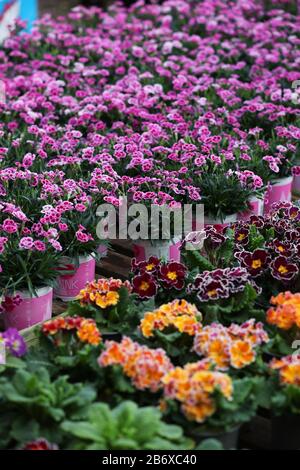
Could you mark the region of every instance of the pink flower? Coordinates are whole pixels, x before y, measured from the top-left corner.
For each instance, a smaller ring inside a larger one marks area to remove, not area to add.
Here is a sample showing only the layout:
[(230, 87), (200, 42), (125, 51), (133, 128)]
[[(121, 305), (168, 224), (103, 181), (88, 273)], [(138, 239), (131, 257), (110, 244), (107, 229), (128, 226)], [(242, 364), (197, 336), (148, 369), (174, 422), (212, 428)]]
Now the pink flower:
[(20, 241), (19, 246), (22, 250), (23, 249), (29, 250), (33, 248), (34, 244), (34, 242), (32, 238), (30, 237), (23, 237)]
[(75, 235), (76, 235), (77, 240), (83, 243), (86, 243), (94, 239), (93, 238), (90, 234), (89, 234), (82, 232), (84, 231), (78, 230)]
[(58, 226), (60, 231), (65, 232), (69, 231), (68, 230), (68, 225), (65, 223), (59, 223)]
[(79, 212), (85, 212), (86, 210), (86, 206), (83, 204), (79, 203), (75, 205), (75, 209)]
[(24, 156), (23, 161), (22, 163), (25, 168), (29, 168), (33, 163), (35, 159), (35, 156), (32, 154), (29, 153)]
[(46, 251), (46, 246), (44, 242), (38, 240), (34, 242), (34, 248), (38, 251), (42, 252)]
[(8, 219), (4, 220), (2, 227), (4, 231), (11, 234), (17, 232), (18, 228), (18, 226), (16, 222), (11, 219)]
[(49, 239), (49, 242), (56, 251), (62, 251), (62, 247), (60, 243), (56, 240), (52, 239)]

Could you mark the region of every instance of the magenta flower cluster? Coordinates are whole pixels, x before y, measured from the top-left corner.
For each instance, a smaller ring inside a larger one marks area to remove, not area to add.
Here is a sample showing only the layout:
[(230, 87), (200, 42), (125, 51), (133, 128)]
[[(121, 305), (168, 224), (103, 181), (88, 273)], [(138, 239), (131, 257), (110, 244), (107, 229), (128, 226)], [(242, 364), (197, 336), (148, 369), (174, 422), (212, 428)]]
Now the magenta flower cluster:
[[(268, 9), (263, 1), (249, 1), (205, 0), (201, 2), (186, 0), (168, 0), (161, 5), (137, 3), (128, 9), (116, 3), (107, 9), (76, 7), (64, 18), (43, 17), (31, 33), (19, 33), (19, 23), (0, 51), (0, 78), (5, 86), (5, 99), (0, 104), (0, 264), (6, 280), (17, 275), (9, 264), (12, 257), (22, 263), (35, 263), (36, 270), (51, 252), (55, 259), (49, 260), (48, 273), (61, 255), (87, 254), (97, 249), (95, 212), (97, 207), (102, 202), (118, 205), (120, 196), (127, 195), (130, 202), (167, 204), (173, 207), (183, 203), (209, 202), (214, 188), (206, 179), (215, 177), (220, 187), (240, 196), (227, 198), (223, 205), (209, 210), (230, 214), (244, 209), (244, 203), (275, 178), (291, 174), (300, 137), (299, 108), (295, 102), (293, 82), (300, 79), (299, 21), (287, 2), (280, 0)], [(46, 269), (38, 274), (43, 280)]]

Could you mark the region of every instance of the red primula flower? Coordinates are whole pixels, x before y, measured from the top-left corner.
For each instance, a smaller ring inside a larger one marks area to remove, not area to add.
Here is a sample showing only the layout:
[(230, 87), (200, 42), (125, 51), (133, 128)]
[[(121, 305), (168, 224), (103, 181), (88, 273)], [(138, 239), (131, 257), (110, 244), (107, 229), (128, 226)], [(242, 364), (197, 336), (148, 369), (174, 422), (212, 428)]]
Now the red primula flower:
[(295, 247), (292, 244), (288, 243), (282, 242), (277, 238), (278, 239), (274, 239), (270, 244), (270, 247), (274, 249), (278, 254), (284, 256), (284, 257), (288, 257), (292, 255), (295, 251)]
[(135, 274), (140, 273), (146, 272), (147, 273), (155, 273), (159, 268), (161, 261), (159, 258), (153, 257), (151, 257), (146, 261), (137, 262), (135, 258), (133, 259), (131, 264), (132, 266), (132, 270)]
[(37, 440), (26, 444), (21, 450), (30, 450), (32, 451), (41, 450), (45, 451), (50, 450), (58, 450), (58, 446), (54, 444), (49, 443), (47, 440), (43, 439), (37, 439)]
[(246, 267), (250, 274), (254, 277), (259, 276), (268, 265), (270, 258), (268, 254), (265, 250), (261, 249), (256, 249), (253, 253), (246, 251), (241, 252), (236, 254), (236, 257), (242, 262), (242, 266)]
[(242, 245), (246, 245), (249, 241), (249, 229), (247, 228), (237, 228), (235, 231), (235, 242), (238, 244)]
[(186, 268), (183, 264), (176, 262), (171, 262), (167, 264), (160, 267), (159, 278), (163, 283), (166, 287), (173, 288), (180, 290), (183, 288), (186, 274)]
[(255, 215), (252, 215), (249, 220), (249, 225), (254, 225), (258, 228), (262, 229), (263, 228), (265, 224), (265, 220), (264, 217)]
[(271, 267), (271, 272), (274, 278), (275, 278), (282, 281), (283, 280), (290, 280), (298, 274), (299, 270), (296, 264), (290, 263), (289, 263), (288, 259), (283, 256), (279, 256), (272, 262)]
[(134, 277), (132, 282), (133, 288), (133, 292), (137, 294), (138, 294), (141, 299), (147, 299), (152, 297), (156, 295), (157, 291), (157, 285), (154, 278), (149, 274), (147, 273), (143, 273), (139, 275)]

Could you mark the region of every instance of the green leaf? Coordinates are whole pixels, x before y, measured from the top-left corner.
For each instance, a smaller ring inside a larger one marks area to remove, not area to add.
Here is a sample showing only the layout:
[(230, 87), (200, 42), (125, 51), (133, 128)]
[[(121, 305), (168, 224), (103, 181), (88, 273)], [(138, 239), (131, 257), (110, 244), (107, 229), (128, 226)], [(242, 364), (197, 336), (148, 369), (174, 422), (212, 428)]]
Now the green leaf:
[(11, 437), (15, 439), (18, 443), (25, 443), (33, 441), (40, 437), (40, 428), (38, 422), (31, 420), (29, 422), (26, 416), (20, 416), (15, 419), (12, 425)]
[(69, 433), (74, 436), (84, 440), (89, 440), (94, 442), (99, 443), (103, 440), (101, 435), (94, 425), (86, 422), (77, 422), (75, 423), (71, 421), (66, 421), (61, 424), (61, 427), (64, 431)]
[(138, 444), (137, 441), (134, 440), (129, 438), (124, 437), (120, 437), (122, 438), (117, 439), (111, 443), (114, 449), (119, 450), (139, 450)]
[(161, 423), (161, 424), (158, 431), (160, 436), (162, 437), (166, 437), (172, 440), (178, 440), (182, 438), (183, 437), (183, 433), (182, 428), (176, 425), (170, 425), (165, 423)]
[(214, 439), (205, 439), (201, 444), (197, 446), (195, 450), (224, 450), (223, 446), (218, 440)]
[(215, 268), (213, 264), (206, 258), (199, 253), (201, 252), (194, 250), (196, 251), (186, 251), (185, 255), (188, 266), (192, 269), (198, 268), (200, 272), (206, 271), (211, 271)]

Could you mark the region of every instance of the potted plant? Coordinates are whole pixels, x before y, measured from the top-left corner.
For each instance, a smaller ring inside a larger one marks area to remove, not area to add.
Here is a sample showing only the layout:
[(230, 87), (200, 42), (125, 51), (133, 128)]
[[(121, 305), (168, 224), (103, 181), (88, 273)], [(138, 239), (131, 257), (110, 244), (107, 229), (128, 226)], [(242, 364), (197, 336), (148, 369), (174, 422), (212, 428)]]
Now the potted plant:
[(48, 229), (46, 225), (41, 222), (32, 223), (20, 208), (8, 203), (3, 203), (0, 207), (0, 255), (1, 275), (0, 279), (1, 301), (3, 316), (6, 327), (14, 327), (21, 330), (51, 318), (52, 314), (52, 307), (53, 287), (58, 274), (56, 270), (61, 250), (61, 246), (57, 239), (57, 234)]
[(51, 367), (55, 369), (55, 373), (63, 373), (66, 371), (73, 381), (80, 382), (86, 381), (90, 379), (91, 373), (98, 369), (96, 360), (102, 345), (102, 339), (101, 334), (96, 325), (95, 320), (89, 318), (74, 316), (61, 316), (48, 321), (42, 325), (41, 330), (39, 348), (34, 351), (33, 356), (36, 359), (39, 355), (40, 349), (44, 355), (44, 360), (47, 359), (51, 363)]
[(256, 288), (260, 305), (267, 308), (271, 296), (275, 296), (284, 290), (295, 292), (299, 291), (299, 262), (298, 251), (299, 209), (296, 205), (287, 202), (277, 204), (269, 215), (263, 217), (251, 216), (248, 222), (241, 221), (237, 222), (221, 234), (210, 228), (205, 229), (204, 245), (201, 254), (196, 251), (185, 252), (185, 261), (190, 269), (202, 271), (207, 270), (212, 271), (216, 268), (240, 267), (246, 270), (250, 276), (249, 280)]
[(106, 403), (96, 403), (91, 406), (85, 421), (73, 421), (69, 420), (62, 423), (62, 429), (69, 435), (69, 442), (68, 449), (83, 450), (130, 450), (185, 450), (193, 448), (193, 441), (185, 437), (181, 428), (175, 425), (167, 424), (162, 420), (162, 416), (159, 410), (153, 406), (145, 407), (140, 407), (135, 403), (131, 401), (124, 401), (112, 410)]
[(186, 266), (180, 262), (162, 260), (156, 257), (150, 257), (149, 259), (139, 262), (134, 258), (132, 261), (131, 268), (132, 278), (131, 283), (133, 292), (138, 296), (139, 300), (144, 301), (153, 298), (157, 305), (170, 301), (185, 295), (185, 289), (188, 283), (188, 271)]
[(71, 383), (67, 376), (62, 376), (51, 378), (49, 371), (40, 364), (36, 367), (25, 364), (25, 366), (16, 368), (9, 377), (4, 374), (0, 375), (1, 417), (0, 448), (18, 449), (26, 443), (36, 440), (42, 437), (59, 445), (64, 442), (65, 434), (60, 428), (60, 424), (67, 419), (71, 419), (76, 416), (85, 416), (87, 410), (96, 397), (96, 391), (92, 385), (80, 383)]
[(280, 359), (274, 359), (270, 362), (271, 384), (271, 408), (273, 413), (272, 422), (272, 449), (293, 450), (300, 448), (300, 388), (299, 384), (300, 370), (300, 356), (296, 353), (291, 356), (286, 356)]
[(99, 355), (98, 363), (101, 368), (115, 368), (128, 379), (136, 391), (143, 391), (139, 396), (142, 400), (147, 399), (147, 392), (150, 392), (150, 397), (152, 402), (157, 399), (163, 387), (162, 380), (165, 374), (172, 370), (173, 366), (169, 358), (164, 350), (160, 348), (153, 349), (134, 341), (128, 337), (123, 337), (121, 342), (109, 341), (105, 341), (105, 350)]
[(265, 370), (265, 366), (263, 362), (262, 357), (265, 345), (269, 343), (270, 339), (261, 322), (257, 322), (253, 319), (249, 319), (244, 323), (240, 325), (233, 323), (228, 327), (226, 327), (220, 323), (213, 323), (198, 330), (195, 335), (193, 349), (200, 358), (205, 358), (210, 360), (218, 370), (226, 371), (230, 371), (230, 374), (238, 377), (242, 377), (263, 374)]
[(251, 193), (242, 187), (238, 179), (234, 174), (228, 175), (224, 172), (219, 171), (215, 173), (205, 172), (201, 175), (199, 183), (201, 190), (201, 201), (204, 205), (205, 211), (205, 225), (214, 225), (220, 230), (237, 220), (237, 213), (248, 210), (248, 201)]
[(191, 351), (195, 334), (202, 328), (201, 322), (202, 316), (195, 306), (182, 299), (177, 299), (167, 304), (162, 305), (156, 309), (145, 313), (139, 327), (141, 334), (149, 346), (156, 347), (163, 347), (167, 354), (172, 360), (174, 364), (183, 364), (192, 361), (196, 357)]
[[(75, 196), (73, 201), (69, 201), (60, 203), (54, 208), (55, 212), (59, 211), (60, 217), (60, 221), (58, 226), (60, 231), (60, 239), (63, 249), (59, 269), (58, 285), (54, 292), (56, 296), (62, 300), (67, 301), (74, 300), (81, 290), (85, 287), (86, 283), (94, 280), (97, 254), (97, 250), (99, 246), (99, 241), (96, 234), (96, 218), (95, 209), (91, 204), (90, 200), (85, 200), (85, 196), (81, 194), (77, 201)], [(83, 202), (79, 201), (83, 196)]]
[(146, 305), (141, 309), (135, 301), (135, 296), (131, 294), (131, 286), (129, 282), (111, 278), (109, 279), (99, 279), (87, 284), (85, 288), (81, 290), (76, 300), (69, 304), (68, 311), (69, 315), (79, 315), (93, 318), (100, 328), (103, 335), (106, 339), (115, 339), (120, 338), (122, 333), (133, 333), (136, 329), (143, 311), (148, 306)]
[(296, 165), (298, 140), (297, 129), (292, 126), (286, 126), (286, 128), (279, 126), (275, 128), (275, 134), (269, 144), (269, 155), (262, 157), (269, 165), (272, 171), (270, 182), (265, 195), (264, 208), (264, 213), (270, 212), (273, 204), (281, 201), (286, 202), (291, 201), (291, 197), (293, 180), (293, 166)]
[[(201, 198), (198, 189), (187, 181), (183, 181), (169, 172), (165, 172), (157, 169), (153, 171), (153, 176), (124, 178), (125, 184), (123, 185), (121, 195), (128, 197), (128, 230), (129, 236), (133, 242), (133, 248), (136, 259), (140, 262), (144, 261), (150, 257), (162, 258), (166, 261), (173, 261), (180, 262), (180, 250), (183, 231), (182, 210), (184, 202), (193, 204)], [(143, 210), (141, 212), (139, 204), (143, 206)], [(176, 216), (176, 210), (180, 217)]]
[(279, 295), (272, 297), (270, 302), (272, 305), (267, 312), (266, 319), (267, 323), (273, 327), (272, 331), (273, 333), (273, 339), (270, 350), (270, 353), (278, 356), (293, 354), (293, 345), (297, 344), (300, 338), (300, 296), (299, 292), (294, 294), (288, 291), (277, 294)]
[(204, 272), (194, 275), (193, 281), (188, 284), (187, 289), (186, 298), (197, 305), (199, 309), (203, 314), (203, 323), (208, 324), (212, 322), (219, 321), (222, 323), (229, 324), (234, 320), (236, 322), (242, 322), (258, 313), (255, 310), (255, 302), (259, 292), (252, 280), (250, 275), (245, 268), (235, 267), (234, 268), (214, 269), (210, 271), (206, 270)]
[(173, 422), (180, 423), (188, 435), (193, 436), (199, 442), (208, 438), (216, 438), (224, 445), (225, 449), (236, 448), (237, 444), (240, 425), (250, 420), (256, 413), (259, 398), (259, 391), (263, 386), (263, 380), (257, 377), (247, 377), (240, 379), (232, 379), (228, 374), (213, 370), (210, 361), (206, 359), (195, 363), (190, 363), (183, 367), (176, 367), (164, 376), (162, 380), (164, 387), (164, 407), (166, 415), (171, 418)]

